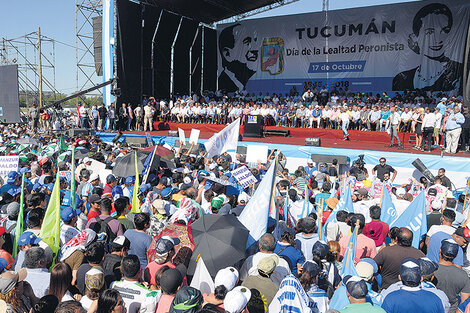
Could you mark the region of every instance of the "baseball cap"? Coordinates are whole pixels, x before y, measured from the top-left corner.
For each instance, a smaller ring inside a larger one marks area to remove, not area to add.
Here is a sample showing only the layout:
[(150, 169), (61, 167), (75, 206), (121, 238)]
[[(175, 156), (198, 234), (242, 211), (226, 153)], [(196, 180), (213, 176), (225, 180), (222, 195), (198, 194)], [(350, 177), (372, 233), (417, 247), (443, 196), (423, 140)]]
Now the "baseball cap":
[(129, 248), (130, 246), (130, 241), (124, 236), (122, 235), (117, 237), (109, 244), (112, 246), (116, 248), (120, 248), (125, 247)]
[(319, 240), (313, 245), (312, 252), (313, 254), (317, 254), (320, 258), (322, 258), (326, 257), (329, 251), (329, 246), (324, 241), (320, 240)]
[(239, 276), (239, 272), (233, 267), (226, 267), (226, 268), (219, 270), (216, 275), (214, 281), (214, 286), (216, 287), (222, 285), (226, 287), (228, 291), (232, 290), (234, 288), (238, 281)]
[(19, 171), (20, 174), (30, 173), (31, 172), (30, 168), (26, 167), (22, 167)]
[(106, 183), (108, 184), (112, 183), (112, 182), (117, 180), (117, 179), (113, 174), (109, 174), (106, 178)]
[(239, 313), (243, 311), (251, 297), (251, 290), (243, 286), (239, 286), (228, 292), (224, 300), (224, 308), (226, 313)]
[(445, 239), (441, 241), (441, 253), (446, 256), (452, 257), (456, 257), (458, 253), (459, 247), (456, 241), (450, 238), (449, 239)]
[(18, 172), (14, 171), (12, 171), (8, 173), (7, 183), (10, 184), (14, 183), (17, 177), (19, 177), (19, 176)]
[(135, 178), (132, 176), (130, 176), (126, 178), (125, 181), (126, 185), (128, 183), (133, 183), (135, 182)]
[(99, 177), (98, 173), (93, 173), (90, 175), (89, 182), (91, 182), (95, 180), (99, 179)]
[(36, 236), (33, 232), (27, 231), (20, 235), (18, 239), (18, 246), (26, 245), (27, 244), (36, 245), (42, 240)]
[(161, 177), (159, 183), (160, 184), (161, 184), (167, 187), (171, 185), (171, 181), (170, 178), (163, 176), (165, 177)]
[(90, 203), (100, 203), (101, 201), (101, 197), (97, 194), (91, 194), (88, 200), (89, 200)]
[(309, 159), (307, 160), (307, 164), (314, 164), (313, 160)]
[(463, 238), (468, 242), (470, 242), (470, 229), (466, 227), (458, 227), (454, 233), (455, 234)]
[(179, 189), (182, 190), (186, 190), (192, 187), (192, 184), (191, 183), (185, 184), (187, 183), (182, 183), (184, 184), (181, 184)]
[[(2, 258), (0, 258), (0, 272), (4, 272), (2, 271), (7, 267), (8, 263), (6, 259)], [(2, 311), (0, 310), (0, 312), (4, 312)]]
[(406, 193), (406, 192), (404, 188), (397, 188), (396, 193), (397, 196), (403, 197)]
[(309, 217), (304, 217), (306, 218), (301, 218), (298, 223), (303, 232), (308, 233), (313, 233), (315, 229), (316, 225), (315, 221), (313, 218)]
[(6, 208), (7, 214), (9, 216), (14, 216), (19, 213), (19, 210), (20, 206), (18, 202), (12, 202), (8, 204)]
[(0, 275), (0, 293), (4, 295), (10, 292), (17, 284), (25, 279), (27, 275), (27, 272), (25, 268), (21, 268), (21, 269), (15, 272), (13, 271), (9, 271), (5, 272)]
[(173, 190), (172, 189), (171, 187), (167, 187), (167, 188), (162, 189), (160, 193), (160, 195), (163, 197), (161, 198), (165, 198), (171, 195)]
[(157, 255), (162, 256), (169, 252), (173, 248), (181, 242), (178, 238), (172, 238), (168, 236), (163, 236), (157, 240), (155, 248)]
[(361, 262), (366, 262), (370, 264), (371, 266), (372, 264), (374, 274), (378, 273), (378, 266), (374, 259), (370, 258), (365, 258), (361, 259)]
[(314, 277), (315, 277), (321, 273), (321, 269), (319, 265), (317, 263), (310, 261), (306, 261), (302, 266), (302, 272), (309, 272), (311, 278)]
[(245, 192), (243, 192), (239, 194), (237, 199), (238, 201), (239, 202), (244, 201), (246, 204), (249, 200), (249, 197), (247, 193)]
[(278, 264), (279, 260), (277, 256), (273, 255), (272, 256), (266, 257), (260, 260), (258, 263), (257, 267), (258, 271), (259, 271), (266, 275), (270, 275)]
[(150, 184), (143, 184), (139, 186), (139, 189), (140, 193), (143, 193), (153, 188), (152, 187)]
[(411, 283), (415, 285), (419, 283), (421, 280), (421, 276), (422, 276), (418, 260), (410, 257), (408, 257), (403, 260), (400, 267), (400, 275), (402, 282), (407, 283)]
[(80, 209), (73, 209), (73, 208), (69, 206), (66, 206), (61, 209), (61, 213), (60, 214), (61, 218), (64, 222), (68, 222), (74, 218), (76, 216), (80, 215), (81, 211)]
[(161, 199), (157, 199), (152, 202), (152, 206), (156, 209), (158, 213), (162, 214), (166, 214), (165, 205), (165, 201)]
[(374, 273), (374, 269), (372, 265), (371, 264), (367, 262), (362, 261), (356, 264), (356, 271), (359, 277), (363, 278), (364, 280), (368, 281), (372, 278)]
[(368, 292), (367, 285), (365, 281), (361, 278), (357, 276), (347, 275), (343, 278), (343, 282), (349, 294), (354, 298), (358, 299), (365, 298)]
[(430, 188), (428, 191), (428, 195), (432, 196), (436, 196), (437, 194), (437, 189), (435, 188)]
[(442, 201), (438, 200), (433, 200), (431, 203), (431, 208), (434, 210), (438, 210), (442, 209), (442, 205), (443, 205)]
[(367, 189), (363, 188), (359, 188), (357, 191), (359, 195), (363, 196), (367, 196), (368, 194), (368, 193)]
[(83, 164), (85, 164), (92, 161), (92, 159), (88, 157), (85, 157), (83, 160)]
[(446, 101), (449, 100), (445, 97), (444, 97), (440, 100), (442, 101)]
[(177, 293), (172, 303), (169, 310), (170, 313), (190, 312), (195, 311), (197, 307), (203, 303), (203, 298), (202, 294), (198, 289), (188, 286), (183, 286)]
[(176, 293), (176, 292), (178, 288), (182, 284), (184, 276), (179, 269), (175, 268), (169, 268), (163, 272), (160, 279), (160, 284), (162, 291), (166, 292), (167, 293), (172, 294)]
[(46, 185), (43, 186), (47, 188), (46, 189), (50, 191), (51, 192), (52, 192), (54, 187), (54, 183), (50, 183)]
[(104, 280), (104, 272), (102, 268), (96, 266), (87, 271), (85, 275), (85, 286), (90, 290), (101, 290), (104, 285), (105, 281)]
[(21, 191), (20, 188), (16, 187), (12, 188), (11, 187), (8, 191), (9, 194), (13, 197), (14, 197), (19, 194), (20, 194)]
[(438, 264), (435, 262), (426, 257), (423, 257), (418, 259), (418, 263), (421, 271), (421, 273), (423, 276), (432, 274), (433, 273), (438, 269)]

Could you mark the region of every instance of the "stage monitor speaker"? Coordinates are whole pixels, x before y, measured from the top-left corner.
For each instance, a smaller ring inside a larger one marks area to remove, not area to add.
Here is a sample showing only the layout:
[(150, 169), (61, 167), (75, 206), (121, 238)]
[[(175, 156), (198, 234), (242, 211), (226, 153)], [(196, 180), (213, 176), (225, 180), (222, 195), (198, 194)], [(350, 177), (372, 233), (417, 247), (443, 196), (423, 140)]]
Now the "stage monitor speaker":
[(332, 160), (335, 159), (337, 160), (339, 165), (344, 165), (349, 164), (348, 158), (347, 156), (335, 155), (329, 155), (315, 154), (311, 154), (311, 159), (316, 163), (332, 163)]
[(78, 136), (81, 135), (89, 136), (93, 136), (95, 135), (95, 131), (90, 129), (82, 128), (74, 128), (69, 130), (69, 136), (72, 137)]
[(312, 137), (310, 138), (306, 138), (305, 141), (305, 146), (314, 146), (319, 147), (321, 146), (321, 142), (320, 138), (316, 137)]
[(168, 132), (168, 136), (171, 137), (179, 137), (178, 131), (174, 130), (169, 130)]
[(133, 146), (144, 147), (148, 146), (148, 142), (146, 137), (127, 137), (126, 136), (125, 141), (129, 146)]
[(243, 134), (243, 137), (247, 137), (262, 138), (263, 136), (263, 119), (261, 115), (247, 115), (246, 117), (246, 121)]
[(419, 158), (416, 159), (416, 160), (412, 162), (412, 165), (419, 171), (432, 183), (434, 182), (435, 178), (434, 176)]

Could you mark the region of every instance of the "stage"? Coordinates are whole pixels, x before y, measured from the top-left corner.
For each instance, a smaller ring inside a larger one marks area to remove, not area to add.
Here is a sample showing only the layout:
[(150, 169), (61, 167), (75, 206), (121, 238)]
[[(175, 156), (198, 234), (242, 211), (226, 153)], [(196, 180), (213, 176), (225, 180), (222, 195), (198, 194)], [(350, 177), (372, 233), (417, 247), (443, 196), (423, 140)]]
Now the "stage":
[[(395, 147), (388, 147), (390, 138), (386, 132), (357, 131), (350, 130), (350, 141), (343, 141), (342, 130), (299, 128), (268, 127), (264, 129), (289, 129), (292, 137), (271, 136), (263, 138), (250, 138), (244, 137), (242, 141), (239, 141), (238, 146), (258, 145), (264, 145), (271, 149), (278, 148), (288, 159), (286, 167), (293, 173), (298, 166), (304, 166), (311, 154), (321, 154), (334, 156), (339, 155), (347, 156), (350, 163), (356, 160), (358, 156), (363, 154), (366, 167), (371, 175), (372, 167), (378, 164), (381, 157), (387, 158), (387, 163), (397, 169), (398, 173), (395, 183), (400, 184), (408, 183), (409, 178), (413, 176), (418, 179), (422, 176), (411, 164), (416, 158), (420, 158), (435, 176), (439, 168), (445, 168), (448, 176), (458, 189), (464, 188), (466, 183), (466, 177), (470, 176), (469, 153), (461, 152), (455, 155), (441, 155), (441, 149), (436, 148), (431, 152), (423, 152), (412, 149), (415, 143), (408, 143), (409, 134), (400, 133), (400, 139), (405, 139), (405, 149), (399, 149)], [(185, 136), (188, 140), (192, 129), (200, 129), (199, 143), (203, 143), (215, 133), (223, 129), (227, 125), (201, 124), (168, 123), (171, 131), (180, 128), (185, 131)], [(168, 137), (168, 130), (150, 132), (150, 136), (157, 142), (161, 140), (173, 147), (178, 137)], [(321, 147), (305, 146), (305, 138), (319, 137), (321, 141)], [(128, 137), (144, 137), (146, 132), (140, 131), (123, 132), (121, 141)], [(105, 132), (97, 134), (106, 142), (111, 142), (117, 133)], [(243, 134), (243, 125), (240, 129), (240, 134)]]

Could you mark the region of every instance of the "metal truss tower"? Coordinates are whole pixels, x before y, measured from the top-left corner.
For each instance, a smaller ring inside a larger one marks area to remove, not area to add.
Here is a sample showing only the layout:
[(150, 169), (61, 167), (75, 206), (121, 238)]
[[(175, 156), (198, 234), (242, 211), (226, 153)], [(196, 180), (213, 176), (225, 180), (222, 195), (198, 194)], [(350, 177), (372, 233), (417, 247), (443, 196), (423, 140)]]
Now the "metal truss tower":
[[(99, 81), (95, 68), (94, 57), (94, 47), (93, 18), (102, 16), (102, 0), (75, 0), (76, 8), (76, 64), (77, 68), (76, 77), (76, 81), (77, 91), (87, 89), (96, 85)], [(99, 94), (93, 94), (96, 95), (101, 95), (101, 91)]]
[[(43, 35), (38, 35), (38, 32), (33, 32), (13, 39), (2, 38), (0, 45), (0, 65), (5, 65), (18, 64), (18, 81), (19, 85), (20, 101), (25, 103), (28, 107), (35, 103), (39, 103), (40, 95), (40, 76), (42, 76), (43, 96), (51, 101), (56, 100), (59, 93), (55, 87), (55, 40)], [(39, 71), (39, 43), (40, 41), (41, 61), (41, 71)], [(47, 102), (42, 103), (47, 105)]]

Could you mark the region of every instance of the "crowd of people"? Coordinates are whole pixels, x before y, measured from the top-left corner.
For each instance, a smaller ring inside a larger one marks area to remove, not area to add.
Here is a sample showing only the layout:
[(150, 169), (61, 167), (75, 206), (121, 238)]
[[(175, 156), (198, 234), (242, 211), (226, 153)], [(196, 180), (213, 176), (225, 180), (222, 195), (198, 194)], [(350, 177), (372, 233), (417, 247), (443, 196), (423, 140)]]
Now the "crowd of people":
[[(273, 209), (277, 212), (278, 219), (269, 218), (265, 232), (245, 252), (241, 259), (223, 256), (215, 245), (209, 254), (193, 255), (196, 248), (190, 236), (192, 225), (207, 215), (239, 216), (258, 212), (249, 201), (256, 201), (257, 189), (276, 162), (285, 166), (286, 157), (272, 153), (266, 163), (246, 164), (224, 152), (211, 158), (206, 158), (204, 152), (170, 148), (165, 162), (137, 174), (124, 177), (110, 173), (104, 177), (92, 169), (94, 162), (104, 163), (106, 170), (121, 170), (121, 159), (135, 152), (123, 142), (105, 143), (95, 136), (64, 137), (40, 135), (30, 127), (22, 126), (2, 127), (1, 156), (19, 156), (18, 168), (9, 170), (0, 188), (0, 311), (9, 313), (84, 312), (173, 312), (177, 313), (216, 312), (230, 313), (283, 312), (470, 312), (470, 266), (467, 245), (470, 240), (468, 195), (455, 193), (444, 169), (440, 170), (434, 181), (427, 180), (399, 182), (395, 180), (397, 172), (383, 157), (370, 174), (356, 161), (348, 172), (341, 172), (334, 160), (329, 164), (316, 164), (310, 160), (296, 169), (280, 168), (274, 175)], [(421, 194), (425, 194), (427, 231), (416, 248), (412, 244), (415, 234), (406, 227), (392, 227), (382, 219), (384, 193), (389, 193), (399, 216), (408, 210), (411, 203)], [(45, 218), (59, 208), (55, 205), (56, 189), (60, 187), (60, 244), (56, 252), (43, 236), (51, 220)], [(212, 276), (201, 282), (197, 272), (188, 270), (200, 259), (222, 259)], [(232, 170), (246, 165), (257, 181), (244, 189), (232, 174)], [(353, 235), (356, 241), (354, 254), (350, 243)], [(350, 211), (343, 205), (352, 201)], [(355, 274), (346, 271), (352, 266)]]
[[(349, 140), (349, 130), (374, 131), (387, 131), (390, 135), (390, 146), (403, 147), (397, 132), (407, 132), (415, 134), (415, 149), (428, 152), (435, 148), (445, 148), (445, 152), (454, 154), (458, 151), (470, 151), (470, 112), (463, 105), (462, 96), (448, 96), (441, 93), (410, 91), (390, 97), (386, 92), (379, 94), (346, 92), (342, 89), (330, 91), (305, 89), (300, 95), (294, 88), (289, 94), (281, 95), (274, 94), (258, 95), (241, 92), (228, 96), (220, 92), (204, 96), (196, 95), (179, 97), (172, 101), (164, 100), (158, 101), (153, 97), (145, 98), (140, 105), (122, 103), (118, 108), (113, 104), (107, 108), (103, 105), (88, 108), (86, 103), (79, 103), (76, 112), (71, 111), (69, 125), (100, 130), (154, 130), (154, 122), (206, 123), (219, 124), (227, 124), (239, 118), (244, 122), (246, 115), (262, 115), (264, 124), (277, 126), (331, 129), (342, 129), (345, 140)], [(44, 127), (65, 128), (63, 120), (59, 118), (53, 123), (49, 123), (51, 113), (44, 112), (40, 114), (38, 108), (32, 107), (29, 113), (31, 123), (37, 126), (41, 120)]]

